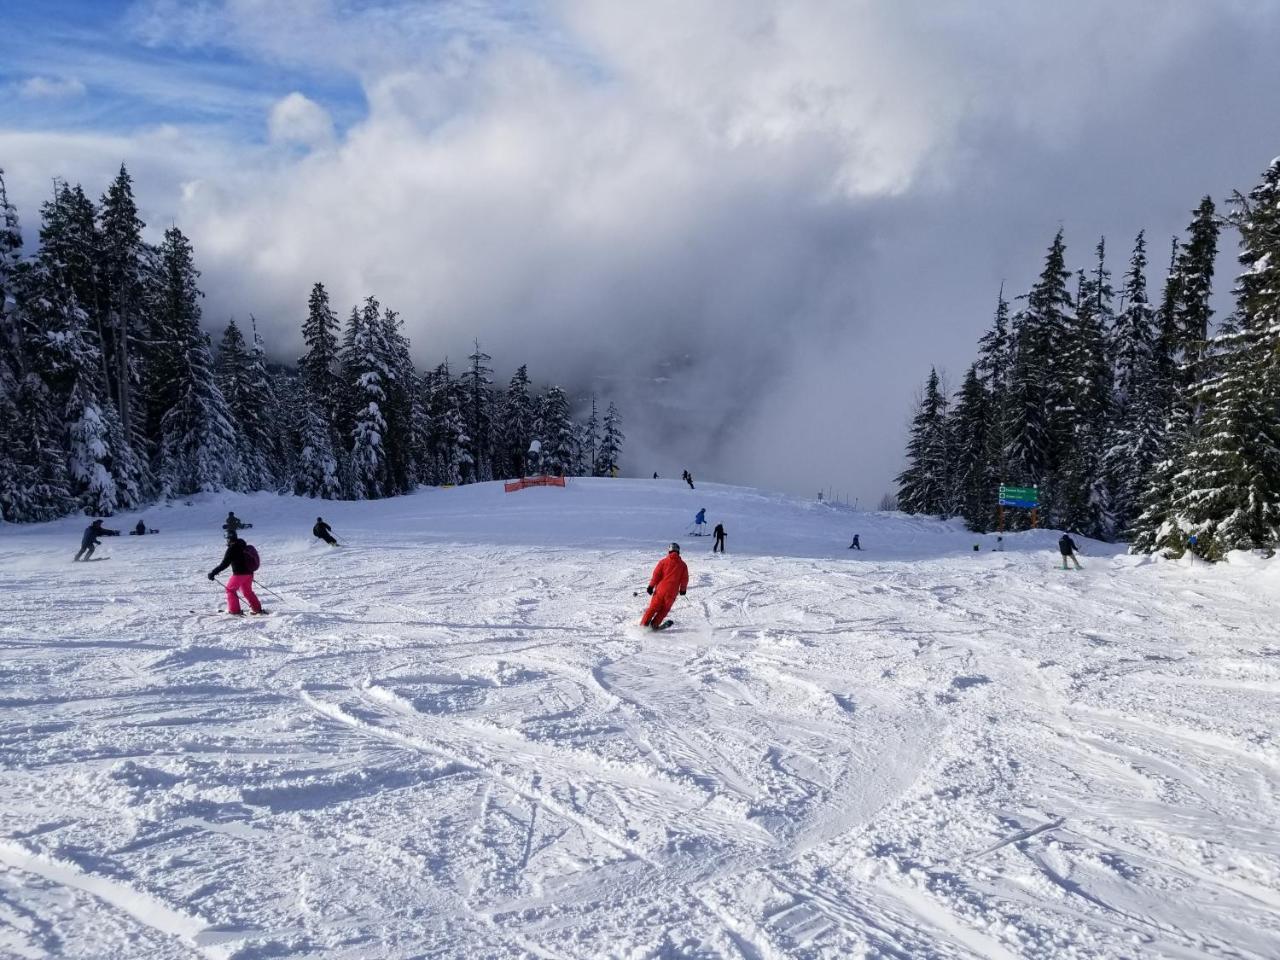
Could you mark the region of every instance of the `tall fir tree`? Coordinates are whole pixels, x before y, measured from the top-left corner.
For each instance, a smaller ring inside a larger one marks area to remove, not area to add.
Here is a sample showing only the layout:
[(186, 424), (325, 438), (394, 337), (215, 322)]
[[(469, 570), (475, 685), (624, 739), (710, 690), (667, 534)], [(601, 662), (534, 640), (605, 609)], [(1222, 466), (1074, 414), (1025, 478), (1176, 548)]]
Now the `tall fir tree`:
[(1148, 300), (1146, 282), (1147, 257), (1144, 233), (1139, 232), (1125, 277), (1121, 310), (1117, 316), (1112, 342), (1114, 362), (1113, 418), (1106, 442), (1103, 470), (1116, 535), (1127, 536), (1131, 525), (1140, 512), (1140, 497), (1153, 465), (1158, 461), (1163, 441), (1164, 423), (1156, 355), (1157, 333), (1155, 312)]
[(111, 395), (119, 412), (125, 431), (131, 438), (146, 427), (136, 422), (133, 393), (140, 372), (134, 358), (137, 340), (147, 335), (146, 252), (142, 237), (143, 223), (139, 217), (130, 176), (124, 164), (101, 200), (98, 213), (101, 255), (99, 265), (101, 300), (103, 351), (109, 373)]
[(1067, 405), (1068, 385), (1053, 373), (1063, 352), (1073, 303), (1066, 283), (1071, 273), (1066, 269), (1063, 233), (1060, 229), (1052, 241), (1040, 276), (1027, 295), (1025, 306), (1015, 318), (1013, 328), (1013, 355), (1005, 414), (1007, 482), (1041, 487), (1041, 502), (1051, 507), (1054, 492), (1051, 475), (1058, 465), (1062, 444), (1063, 427), (1057, 412)]
[(899, 508), (906, 513), (950, 516), (951, 482), (950, 440), (947, 419), (947, 402), (936, 369), (931, 369), (918, 410), (913, 420), (907, 448), (907, 467), (897, 478)]
[(209, 338), (200, 328), (200, 293), (191, 244), (177, 227), (168, 228), (161, 249), (162, 286), (158, 327), (166, 339), (159, 347), (168, 363), (171, 401), (160, 417), (156, 471), (162, 496), (172, 497), (239, 486), (242, 474), (230, 412), (215, 379)]
[(466, 428), (471, 440), (471, 456), (476, 480), (483, 481), (493, 479), (492, 464), (492, 448), (493, 422), (491, 392), (492, 384), (492, 370), (488, 365), (492, 359), (488, 354), (482, 351), (477, 339), (473, 352), (469, 357), (469, 367), (461, 378), (466, 392)]
[(1234, 195), (1230, 220), (1241, 235), (1240, 272), (1234, 289), (1236, 304), (1234, 320), (1226, 326), (1201, 366), (1206, 372), (1195, 394), (1204, 405), (1203, 420), (1188, 449), (1185, 467), (1174, 476), (1170, 515), (1137, 547), (1147, 549), (1169, 548), (1178, 553), (1195, 537), (1194, 551), (1209, 559), (1222, 559), (1230, 550), (1273, 546), (1280, 538), (1280, 425), (1275, 418), (1280, 402), (1280, 158), (1276, 159), (1248, 196)]
[(530, 386), (526, 365), (521, 365), (512, 376), (503, 403), (504, 442), (512, 468), (513, 475), (524, 476), (528, 473), (527, 453), (534, 436), (535, 405)]
[(581, 459), (583, 463), (582, 475), (593, 476), (607, 475), (600, 472), (598, 464), (598, 457), (600, 442), (600, 423), (597, 405), (597, 396), (593, 393), (591, 399), (591, 409), (588, 418), (583, 425), (579, 446)]
[(217, 384), (225, 400), (235, 432), (235, 441), (241, 467), (238, 485), (245, 490), (276, 489), (278, 482), (277, 470), (280, 461), (277, 421), (277, 402), (271, 387), (261, 350), (257, 343), (250, 347), (233, 318), (228, 324), (219, 345), (215, 368)]
[(387, 495), (387, 452), (386, 448), (387, 424), (383, 409), (387, 400), (387, 385), (391, 375), (388, 365), (388, 353), (378, 301), (370, 295), (359, 314), (353, 312), (348, 351), (344, 359), (352, 401), (351, 412), (352, 425), (350, 455), (350, 495), (356, 499), (376, 499)]
[(602, 434), (596, 458), (597, 476), (612, 477), (617, 475), (619, 469), (622, 446), (625, 440), (625, 435), (621, 428), (621, 418), (615, 403), (611, 401), (607, 407), (603, 421)]
[(574, 469), (577, 445), (577, 437), (571, 416), (568, 398), (562, 387), (553, 384), (545, 393), (542, 417), (542, 455), (544, 472), (560, 476), (571, 475)]
[(989, 433), (992, 420), (990, 396), (983, 384), (976, 363), (968, 369), (951, 415), (948, 427), (951, 441), (951, 463), (949, 473), (953, 491), (949, 498), (970, 529), (981, 532), (987, 530), (996, 502), (997, 482), (991, 472)]

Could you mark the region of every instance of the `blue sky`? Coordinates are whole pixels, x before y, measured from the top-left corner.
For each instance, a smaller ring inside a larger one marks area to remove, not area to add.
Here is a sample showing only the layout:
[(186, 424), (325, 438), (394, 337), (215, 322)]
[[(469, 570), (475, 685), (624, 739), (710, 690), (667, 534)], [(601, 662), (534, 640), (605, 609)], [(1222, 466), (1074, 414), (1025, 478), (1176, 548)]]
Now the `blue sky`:
[(273, 102), (293, 91), (301, 91), (327, 108), (341, 128), (360, 117), (365, 107), (359, 79), (352, 74), (290, 66), (247, 55), (230, 44), (206, 40), (189, 44), (143, 36), (139, 25), (140, 5), (123, 0), (0, 0), (6, 30), (0, 31), (0, 89), (6, 90), (0, 117), (5, 126), (20, 129), (124, 133), (150, 124), (212, 125), (245, 142), (262, 141), (266, 135), (263, 115)]

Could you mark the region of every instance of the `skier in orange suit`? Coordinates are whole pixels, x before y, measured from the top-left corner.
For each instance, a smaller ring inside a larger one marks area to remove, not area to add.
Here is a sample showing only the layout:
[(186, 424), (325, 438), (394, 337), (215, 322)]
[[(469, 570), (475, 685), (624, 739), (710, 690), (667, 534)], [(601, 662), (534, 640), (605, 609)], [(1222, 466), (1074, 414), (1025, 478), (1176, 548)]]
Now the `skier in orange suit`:
[(657, 630), (661, 629), (667, 615), (676, 600), (677, 595), (685, 595), (688, 583), (688, 569), (681, 557), (679, 544), (672, 542), (668, 555), (655, 566), (647, 591), (652, 599), (641, 621), (641, 625)]

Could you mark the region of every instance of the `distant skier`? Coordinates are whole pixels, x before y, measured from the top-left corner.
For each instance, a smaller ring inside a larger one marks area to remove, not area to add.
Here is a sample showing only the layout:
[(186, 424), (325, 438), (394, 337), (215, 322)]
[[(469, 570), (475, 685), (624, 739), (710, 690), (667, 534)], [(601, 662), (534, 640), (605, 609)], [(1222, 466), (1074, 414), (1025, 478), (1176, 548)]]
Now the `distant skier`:
[(321, 517), (317, 517), (316, 523), (313, 527), (313, 535), (332, 546), (340, 546), (332, 534), (331, 528)]
[(228, 612), (233, 615), (242, 615), (238, 593), (242, 592), (254, 614), (259, 615), (265, 612), (252, 588), (255, 571), (258, 567), (258, 555), (255, 549), (238, 536), (234, 536), (229, 543), (221, 563), (208, 574), (208, 579), (213, 582), (217, 575), (229, 566), (233, 572), (225, 584)]
[(661, 630), (671, 622), (665, 619), (677, 597), (685, 595), (688, 583), (688, 570), (680, 555), (680, 545), (673, 542), (667, 555), (655, 567), (646, 591), (652, 598), (641, 620), (641, 625), (656, 630)]
[(1005, 548), (1004, 547), (1003, 536), (997, 536), (996, 543), (992, 550), (994, 552), (1004, 552)]
[(684, 474), (684, 478), (687, 483), (691, 489), (695, 489), (693, 479), (691, 474), (686, 470)]
[(231, 511), (229, 511), (227, 518), (223, 525), (223, 528), (229, 543), (238, 536), (238, 530), (252, 528), (253, 524), (249, 523), (245, 523)]
[(659, 479), (659, 474), (655, 471), (653, 474), (653, 479)]
[(694, 536), (704, 536), (705, 532), (703, 529), (706, 524), (706, 510), (704, 506), (696, 513), (694, 523)]
[(854, 534), (850, 545), (848, 549), (855, 549), (861, 551), (860, 538), (860, 534)]
[(104, 521), (96, 518), (84, 532), (80, 548), (72, 560), (79, 561), (83, 559), (87, 561), (91, 558), (96, 547), (99, 543), (99, 538), (105, 536), (119, 536), (119, 530), (106, 529), (103, 525)]
[(1064, 570), (1068, 569), (1068, 558), (1074, 563), (1077, 570), (1082, 568), (1075, 554), (1079, 548), (1068, 534), (1064, 533), (1057, 543), (1062, 557), (1062, 567)]
[(714, 529), (713, 553), (718, 551), (724, 554), (725, 548), (725, 530), (722, 524), (718, 523)]

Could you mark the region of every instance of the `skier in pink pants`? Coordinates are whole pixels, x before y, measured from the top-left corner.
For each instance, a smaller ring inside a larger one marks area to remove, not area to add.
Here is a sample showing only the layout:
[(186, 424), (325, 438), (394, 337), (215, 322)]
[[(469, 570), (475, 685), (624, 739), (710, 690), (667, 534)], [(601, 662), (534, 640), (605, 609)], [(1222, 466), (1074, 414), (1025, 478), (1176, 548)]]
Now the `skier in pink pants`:
[(254, 573), (258, 565), (258, 556), (256, 550), (237, 536), (229, 543), (222, 562), (207, 575), (210, 581), (229, 566), (233, 575), (227, 580), (225, 588), (227, 599), (228, 613), (235, 615), (243, 615), (240, 605), (238, 593), (242, 592), (253, 614), (258, 615), (265, 613), (258, 598), (252, 588)]

